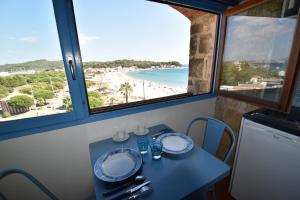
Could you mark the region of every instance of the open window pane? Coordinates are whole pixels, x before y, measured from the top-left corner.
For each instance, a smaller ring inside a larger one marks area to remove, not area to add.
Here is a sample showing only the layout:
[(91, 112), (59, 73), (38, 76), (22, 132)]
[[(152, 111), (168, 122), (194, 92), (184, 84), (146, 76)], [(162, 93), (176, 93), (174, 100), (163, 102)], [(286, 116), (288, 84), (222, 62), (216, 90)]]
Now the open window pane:
[[(222, 67), (221, 85), (220, 90), (261, 99), (275, 102), (279, 102), (282, 94), (282, 89), (284, 82), (287, 77), (286, 73), (297, 20), (297, 13), (299, 4), (295, 3), (297, 1), (284, 1), (272, 0), (243, 12), (237, 15), (228, 17)], [(297, 12), (291, 12), (293, 10)]]
[(62, 57), (53, 8), (51, 0), (39, 1), (30, 0), (26, 1), (11, 0), (1, 2), (0, 9), (1, 16), (0, 23), (1, 28), (0, 39), (0, 121), (4, 121), (35, 117), (68, 112), (72, 110), (72, 105)]

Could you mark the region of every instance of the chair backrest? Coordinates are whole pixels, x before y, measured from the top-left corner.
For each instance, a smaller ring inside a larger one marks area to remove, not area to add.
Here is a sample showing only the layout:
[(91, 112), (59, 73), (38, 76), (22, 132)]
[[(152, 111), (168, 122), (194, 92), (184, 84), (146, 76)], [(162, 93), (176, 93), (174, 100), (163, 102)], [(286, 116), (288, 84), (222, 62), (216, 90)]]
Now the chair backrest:
[[(0, 180), (5, 177), (12, 174), (20, 174), (27, 178), (28, 179), (34, 184), (42, 191), (51, 199), (54, 200), (58, 200), (58, 198), (51, 192), (40, 182), (33, 176), (27, 172), (23, 170), (19, 169), (7, 169), (3, 170), (0, 170)], [(3, 199), (5, 199), (4, 195), (0, 193), (1, 194), (0, 197), (2, 196)]]
[(213, 118), (205, 117), (197, 117), (191, 121), (187, 129), (187, 133), (185, 134), (189, 135), (190, 130), (193, 124), (198, 121), (207, 121), (206, 127), (204, 135), (203, 147), (202, 148), (213, 155), (216, 156), (217, 150), (219, 146), (222, 137), (226, 130), (229, 135), (230, 135), (231, 139), (231, 145), (228, 151), (227, 152), (225, 157), (223, 161), (227, 162), (236, 144), (236, 136), (234, 132), (229, 125), (228, 125), (224, 122)]

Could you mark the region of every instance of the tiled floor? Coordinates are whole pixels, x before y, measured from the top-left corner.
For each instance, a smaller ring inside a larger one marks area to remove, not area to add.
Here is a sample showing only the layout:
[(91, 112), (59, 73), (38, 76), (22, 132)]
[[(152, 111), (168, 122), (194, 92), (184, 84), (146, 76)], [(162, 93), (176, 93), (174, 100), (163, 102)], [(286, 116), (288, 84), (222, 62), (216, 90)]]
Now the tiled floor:
[(234, 198), (230, 196), (229, 192), (228, 191), (230, 181), (230, 177), (229, 176), (227, 177), (218, 183), (217, 183), (215, 187), (217, 200), (234, 200)]
[[(232, 197), (231, 197), (228, 191), (230, 181), (230, 177), (227, 177), (215, 185), (216, 199), (219, 200), (236, 200)], [(197, 200), (201, 199), (201, 194), (199, 197), (199, 193), (195, 193), (195, 194), (188, 196), (190, 197), (185, 198), (185, 200)], [(207, 195), (207, 199), (209, 200), (213, 200), (211, 191)]]

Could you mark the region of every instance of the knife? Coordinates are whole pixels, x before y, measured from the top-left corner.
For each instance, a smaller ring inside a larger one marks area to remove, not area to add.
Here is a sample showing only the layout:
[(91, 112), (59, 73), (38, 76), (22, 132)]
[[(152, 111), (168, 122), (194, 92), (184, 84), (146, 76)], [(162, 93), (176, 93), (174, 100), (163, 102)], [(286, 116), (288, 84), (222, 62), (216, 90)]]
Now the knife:
[(152, 188), (147, 186), (143, 186), (136, 194), (131, 195), (128, 199), (128, 200), (132, 200), (139, 199), (142, 197), (146, 196), (151, 193), (153, 189)]
[(127, 196), (137, 191), (144, 186), (150, 184), (151, 182), (152, 181), (148, 181), (146, 182), (145, 182), (139, 185), (125, 191), (119, 194), (111, 199), (112, 200), (122, 199), (124, 196)]
[(155, 133), (151, 135), (153, 139), (155, 139), (159, 137), (161, 135), (167, 132), (170, 132), (169, 128), (163, 128), (165, 129), (160, 129), (160, 130), (155, 132)]

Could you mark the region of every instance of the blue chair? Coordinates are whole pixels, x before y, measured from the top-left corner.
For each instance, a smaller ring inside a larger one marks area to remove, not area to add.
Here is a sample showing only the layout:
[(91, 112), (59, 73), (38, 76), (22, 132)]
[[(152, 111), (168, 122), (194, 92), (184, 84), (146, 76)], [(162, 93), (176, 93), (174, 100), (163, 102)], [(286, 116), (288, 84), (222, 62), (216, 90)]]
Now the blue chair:
[[(231, 138), (231, 145), (228, 150), (223, 161), (223, 162), (227, 162), (231, 155), (233, 151), (236, 144), (236, 135), (229, 125), (228, 125), (222, 121), (213, 118), (205, 117), (197, 117), (191, 121), (187, 129), (187, 130), (186, 134), (189, 135), (192, 125), (196, 122), (201, 121), (205, 121), (207, 122), (204, 135), (204, 139), (202, 148), (206, 151), (215, 156), (216, 156), (217, 151), (221, 140), (224, 133), (227, 132)], [(215, 191), (214, 186), (207, 191), (211, 191), (213, 196), (213, 199), (216, 199)]]
[(213, 118), (205, 117), (197, 117), (191, 121), (187, 129), (187, 130), (186, 134), (189, 135), (190, 130), (193, 124), (198, 121), (207, 121), (204, 138), (203, 144), (202, 148), (211, 154), (215, 156), (216, 156), (217, 150), (219, 146), (222, 137), (226, 130), (229, 135), (230, 135), (231, 139), (231, 145), (228, 151), (227, 152), (225, 157), (223, 161), (227, 162), (232, 153), (234, 148), (236, 144), (236, 135), (229, 125), (228, 125), (224, 122)]
[[(51, 192), (40, 182), (33, 176), (25, 171), (20, 169), (7, 169), (3, 170), (0, 170), (0, 180), (5, 177), (12, 174), (20, 174), (26, 177), (27, 178), (41, 190), (51, 199), (54, 200), (58, 200), (58, 198)], [(0, 197), (4, 199), (5, 199), (4, 195), (0, 193)]]

